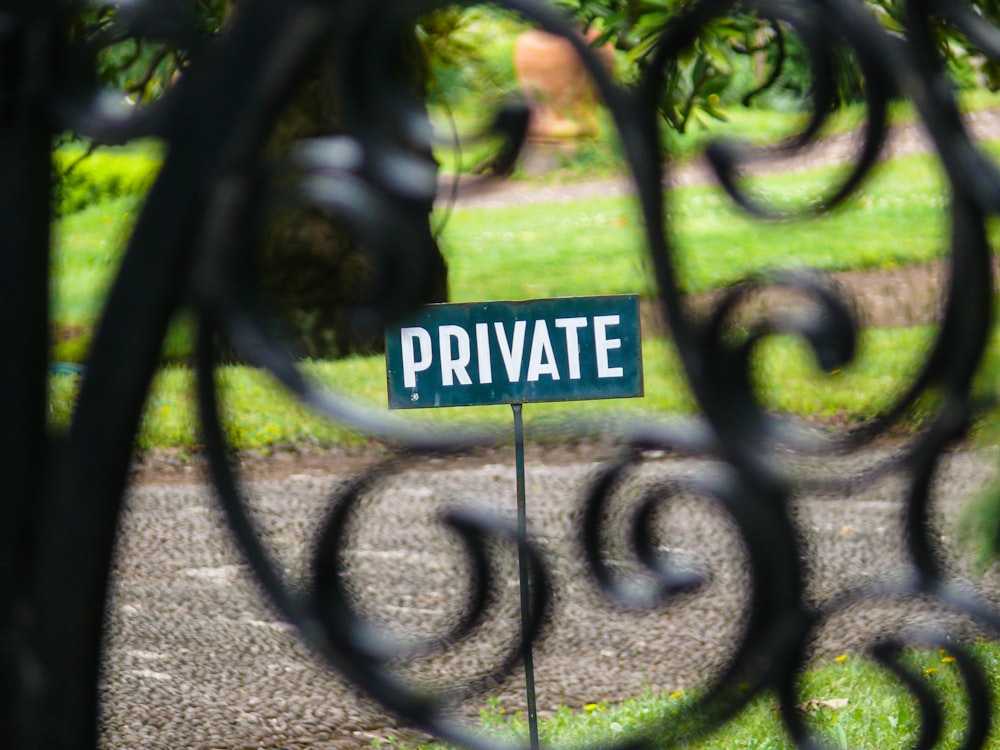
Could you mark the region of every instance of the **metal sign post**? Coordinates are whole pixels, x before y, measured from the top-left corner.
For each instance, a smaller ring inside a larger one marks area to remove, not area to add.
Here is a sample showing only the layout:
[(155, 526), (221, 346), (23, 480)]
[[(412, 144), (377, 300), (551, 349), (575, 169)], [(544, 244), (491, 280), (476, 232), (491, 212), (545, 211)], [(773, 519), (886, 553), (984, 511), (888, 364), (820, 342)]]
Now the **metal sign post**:
[[(529, 301), (431, 305), (419, 309), (406, 320), (386, 332), (386, 371), (390, 409), (404, 409), (510, 403), (514, 418), (518, 529), (523, 539), (527, 535), (522, 404), (530, 402), (642, 397), (643, 381), (638, 296), (630, 295), (550, 299)], [(539, 747), (532, 648), (529, 640), (531, 591), (530, 568), (523, 550), (519, 554), (521, 625), (531, 748)]]
[[(519, 580), (522, 635), (522, 655), (525, 672), (527, 712), (529, 728), (530, 747), (535, 750), (539, 747), (539, 738), (532, 647), (528, 634), (531, 616), (530, 578), (528, 564), (524, 550), (519, 549)], [(525, 493), (524, 435), (521, 403), (511, 403), (514, 420), (517, 511), (517, 521), (519, 534), (525, 539), (527, 534), (527, 519)]]

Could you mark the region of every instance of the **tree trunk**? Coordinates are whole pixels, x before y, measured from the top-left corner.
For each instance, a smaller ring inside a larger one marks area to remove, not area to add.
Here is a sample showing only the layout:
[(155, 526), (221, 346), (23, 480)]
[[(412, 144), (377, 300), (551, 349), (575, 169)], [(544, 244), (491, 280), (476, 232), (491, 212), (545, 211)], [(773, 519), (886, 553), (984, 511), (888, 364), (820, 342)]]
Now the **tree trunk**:
[[(352, 326), (353, 313), (362, 301), (370, 269), (364, 250), (340, 222), (316, 211), (289, 208), (278, 211), (267, 222), (256, 259), (254, 275), (263, 302), (279, 314), (291, 339), (291, 350), (294, 355), (315, 358), (343, 357), (351, 354), (381, 351), (385, 345), (381, 333), (359, 332)], [(326, 54), (320, 57), (278, 119), (269, 147), (275, 153), (283, 152), (297, 140), (335, 134), (339, 117), (336, 96), (334, 55)], [(400, 72), (423, 100), (427, 79), (427, 65), (415, 36), (404, 41), (400, 51)], [(447, 301), (447, 265), (438, 249), (435, 277), (423, 303)]]

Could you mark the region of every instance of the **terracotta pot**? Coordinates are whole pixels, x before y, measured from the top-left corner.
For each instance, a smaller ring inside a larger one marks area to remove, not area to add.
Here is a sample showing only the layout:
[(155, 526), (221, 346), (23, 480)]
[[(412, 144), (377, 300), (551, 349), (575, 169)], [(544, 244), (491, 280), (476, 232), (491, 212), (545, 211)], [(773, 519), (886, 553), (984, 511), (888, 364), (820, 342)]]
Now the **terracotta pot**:
[[(528, 100), (532, 110), (529, 135), (537, 138), (562, 139), (596, 136), (599, 132), (597, 89), (571, 43), (562, 38), (539, 30), (530, 30), (520, 35), (514, 44), (513, 61), (518, 83)], [(609, 44), (597, 50), (608, 70), (612, 70), (614, 59), (613, 47)], [(599, 35), (595, 29), (586, 34), (589, 42)]]

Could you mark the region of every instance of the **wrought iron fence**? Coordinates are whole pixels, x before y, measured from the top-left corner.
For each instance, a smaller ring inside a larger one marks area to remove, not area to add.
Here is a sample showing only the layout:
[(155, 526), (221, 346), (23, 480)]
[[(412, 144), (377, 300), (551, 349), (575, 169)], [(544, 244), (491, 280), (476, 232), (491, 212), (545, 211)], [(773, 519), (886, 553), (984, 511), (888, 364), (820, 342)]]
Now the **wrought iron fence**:
[[(289, 585), (257, 532), (227, 453), (215, 391), (213, 339), (223, 334), (249, 362), (267, 370), (312, 408), (415, 455), (493, 444), (496, 436), (414, 428), (312, 386), (277, 344), (240, 271), (280, 172), (264, 153), (265, 136), (284, 99), (330, 32), (353, 63), (341, 83), (344, 135), (298, 151), (288, 165), (299, 173), (296, 200), (339, 216), (363, 239), (383, 285), (369, 314), (383, 324), (416, 305), (413, 291), (430, 264), (426, 212), (436, 186), (425, 121), (385, 65), (400, 27), (438, 4), (404, 0), (376, 3), (247, 0), (225, 33), (210, 43), (198, 36), (189, 6), (179, 2), (120, 2), (117, 7), (125, 33), (190, 49), (190, 64), (178, 83), (151, 107), (120, 107), (120, 98), (99, 88), (93, 43), (73, 30), (74, 2), (5, 0), (0, 6), (0, 337), (4, 520), (0, 550), (0, 735), (7, 747), (94, 747), (100, 650), (112, 550), (138, 425), (169, 322), (184, 307), (199, 320), (198, 393), (206, 452), (220, 502), (254, 572), (280, 611), (332, 668), (406, 722), (469, 747), (491, 747), (491, 741), (451, 721), (445, 699), (398, 680), (387, 665), (393, 660), (443, 647), (472, 633), (485, 617), (492, 582), (483, 539), (498, 538), (526, 552), (534, 585), (528, 641), (541, 633), (550, 601), (545, 555), (516, 528), (490, 517), (455, 511), (448, 521), (467, 543), (473, 570), (468, 608), (451, 633), (419, 646), (397, 644), (356, 609), (340, 577), (342, 535), (372, 474), (358, 478), (335, 497), (306, 590)], [(705, 155), (733, 203), (761, 221), (828, 212), (853, 193), (875, 165), (886, 136), (888, 104), (900, 96), (912, 102), (946, 175), (950, 239), (947, 295), (933, 346), (909, 386), (880, 419), (838, 436), (808, 431), (766, 411), (754, 393), (748, 362), (761, 341), (781, 332), (802, 336), (824, 369), (840, 367), (854, 357), (856, 328), (848, 302), (821, 276), (790, 272), (752, 277), (730, 289), (707, 315), (694, 315), (678, 280), (656, 110), (666, 68), (712, 20), (732, 11), (737, 3), (713, 0), (690, 3), (662, 35), (640, 83), (622, 89), (560, 14), (533, 0), (507, 0), (502, 5), (573, 41), (617, 127), (644, 221), (647, 254), (665, 319), (702, 413), (696, 424), (620, 424), (621, 456), (604, 469), (583, 500), (580, 548), (597, 584), (611, 599), (633, 608), (657, 608), (698, 582), (659, 554), (645, 524), (678, 488), (657, 486), (639, 500), (633, 553), (655, 583), (640, 591), (622, 584), (603, 557), (605, 504), (647, 450), (664, 448), (711, 458), (720, 468), (684, 489), (715, 499), (732, 519), (746, 548), (752, 586), (747, 624), (729, 663), (689, 713), (707, 730), (766, 690), (777, 694), (785, 727), (799, 747), (820, 746), (793, 705), (810, 638), (825, 619), (866, 598), (924, 597), (998, 630), (1000, 612), (954, 585), (941, 561), (927, 522), (930, 494), (942, 454), (969, 429), (971, 383), (983, 357), (991, 324), (993, 287), (986, 223), (1000, 211), (1000, 174), (967, 132), (938, 53), (935, 24), (949, 23), (992, 59), (1000, 59), (1000, 35), (969, 5), (943, 0), (906, 1), (904, 29), (890, 35), (861, 3), (839, 0), (741, 3), (792, 28), (808, 49), (817, 80), (813, 118), (802, 134), (770, 150), (719, 141)], [(53, 136), (67, 130), (100, 142), (119, 143), (151, 135), (166, 144), (165, 161), (131, 236), (97, 331), (68, 434), (55, 434), (46, 426)], [(906, 530), (911, 573), (907, 580), (875, 583), (818, 606), (806, 601), (803, 548), (789, 502), (803, 475), (785, 460), (788, 455), (817, 459), (805, 481), (826, 488), (900, 471), (907, 476)], [(742, 180), (747, 165), (778, 154), (795, 154), (817, 137), (834, 95), (826, 62), (841, 48), (851, 51), (864, 75), (867, 116), (860, 147), (847, 176), (821, 199), (791, 210), (771, 205)], [(823, 456), (861, 450), (887, 431), (916, 400), (932, 391), (937, 406), (922, 430), (894, 460), (878, 462), (861, 477), (822, 476)], [(933, 694), (897, 660), (906, 642), (938, 645), (948, 634), (897, 635), (873, 645), (871, 656), (900, 678), (925, 711), (919, 747), (931, 747), (942, 729)], [(982, 747), (991, 719), (985, 672), (963, 648), (949, 640), (969, 696), (966, 747)], [(746, 300), (771, 287), (790, 288), (811, 304), (771, 316), (742, 337), (732, 335), (735, 312)], [(514, 668), (520, 653), (516, 645), (492, 678)], [(628, 747), (653, 738), (630, 737)]]

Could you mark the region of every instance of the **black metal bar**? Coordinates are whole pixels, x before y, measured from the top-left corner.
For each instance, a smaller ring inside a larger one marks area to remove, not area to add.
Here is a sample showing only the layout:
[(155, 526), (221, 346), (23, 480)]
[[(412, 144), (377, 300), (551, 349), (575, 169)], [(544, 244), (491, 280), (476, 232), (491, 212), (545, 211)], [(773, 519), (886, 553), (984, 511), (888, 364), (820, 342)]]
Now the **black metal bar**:
[[(889, 34), (861, 2), (829, 0), (686, 3), (663, 29), (635, 87), (621, 88), (568, 20), (544, 1), (508, 0), (500, 3), (569, 41), (585, 63), (618, 130), (645, 223), (647, 250), (660, 305), (702, 415), (696, 425), (619, 423), (615, 429), (626, 450), (599, 473), (584, 493), (580, 545), (594, 583), (608, 599), (631, 609), (655, 610), (700, 587), (702, 577), (674, 566), (656, 542), (655, 517), (681, 491), (710, 498), (728, 515), (746, 548), (751, 589), (745, 628), (727, 664), (690, 712), (706, 732), (767, 690), (777, 694), (790, 735), (801, 748), (817, 746), (796, 706), (796, 681), (820, 622), (846, 607), (872, 599), (923, 597), (1000, 633), (1000, 610), (956, 587), (940, 557), (930, 519), (933, 487), (946, 449), (967, 434), (972, 414), (972, 387), (992, 331), (993, 284), (988, 225), (1000, 212), (1000, 172), (966, 130), (941, 57), (937, 25), (943, 16), (995, 63), (1000, 56), (1000, 35), (983, 14), (944, 0), (911, 0), (900, 29)], [(523, 404), (513, 404), (517, 493), (517, 523), (474, 511), (445, 514), (472, 561), (470, 602), (448, 634), (418, 646), (396, 643), (355, 608), (340, 569), (348, 526), (380, 474), (376, 469), (340, 490), (313, 561), (311, 587), (292, 587), (255, 528), (227, 459), (214, 388), (211, 334), (219, 332), (316, 410), (415, 455), (506, 443), (506, 436), (436, 432), (355, 406), (312, 387), (270, 332), (247, 280), (259, 223), (292, 172), (305, 185), (292, 199), (335, 215), (361, 236), (380, 292), (363, 313), (369, 327), (406, 311), (438, 255), (425, 229), (435, 187), (426, 113), (401, 84), (397, 42), (418, 14), (444, 5), (434, 0), (386, 0), (377, 7), (326, 0), (244, 0), (227, 28), (209, 43), (198, 44), (189, 4), (145, 0), (107, 5), (103, 12), (120, 13), (123, 33), (192, 45), (182, 77), (148, 114), (112, 115), (97, 81), (97, 59), (78, 23), (87, 4), (64, 0), (0, 0), (0, 477), (0, 746), (29, 750), (88, 750), (97, 744), (98, 690), (107, 586), (135, 438), (169, 321), (187, 304), (205, 331), (199, 347), (200, 398), (209, 458), (230, 526), (273, 602), (328, 662), (402, 718), (471, 748), (492, 743), (449, 721), (447, 698), (414, 689), (394, 672), (392, 661), (447, 648), (483, 624), (494, 597), (489, 541), (518, 546), (520, 639), (474, 687), (484, 690), (524, 664), (530, 749), (539, 748), (533, 655), (552, 601), (543, 553), (527, 536)], [(793, 155), (819, 133), (835, 95), (835, 58), (849, 51), (857, 61), (869, 115), (855, 160), (822, 199), (803, 202), (798, 213), (817, 219), (855, 192), (879, 158), (890, 100), (902, 95), (914, 104), (948, 180), (949, 278), (940, 330), (912, 381), (878, 419), (840, 436), (806, 435), (760, 405), (750, 367), (757, 345), (773, 334), (794, 334), (808, 342), (824, 370), (841, 367), (855, 357), (858, 325), (838, 290), (815, 274), (784, 272), (749, 277), (725, 292), (707, 313), (693, 310), (680, 281), (658, 120), (665, 78), (715, 21), (747, 6), (798, 39), (815, 74), (813, 114), (801, 134), (767, 150), (724, 141), (707, 148), (708, 163), (733, 203), (758, 220), (780, 219), (796, 211), (771, 205), (749, 188), (744, 167), (755, 159)], [(97, 329), (70, 431), (57, 436), (48, 427), (53, 138), (62, 131), (115, 143), (152, 135), (165, 144), (166, 159), (134, 230)], [(834, 490), (896, 471), (906, 475), (902, 520), (911, 577), (847, 590), (825, 602), (809, 602), (804, 548), (792, 509), (797, 482)], [(340, 62), (344, 134), (286, 158), (268, 151), (268, 132), (310, 63), (329, 43), (356, 56)], [(648, 449), (685, 451), (713, 463), (696, 481), (623, 491), (640, 506), (628, 543), (644, 579), (624, 579), (605, 554), (608, 508)], [(832, 451), (862, 450), (929, 392), (940, 396), (935, 414), (900, 455), (854, 477), (817, 476)], [(982, 746), (989, 730), (988, 680), (970, 654), (955, 648), (969, 699), (969, 744)], [(907, 637), (896, 633), (869, 653), (908, 686), (925, 710), (924, 738), (940, 730), (936, 698), (897, 662)], [(748, 327), (736, 314), (756, 294), (775, 287), (796, 292), (809, 301), (800, 316), (772, 315)], [(672, 735), (661, 725), (628, 746), (652, 745)], [(949, 646), (948, 633), (913, 638), (913, 645)], [(606, 425), (580, 424), (572, 435), (603, 438)], [(804, 479), (786, 458), (816, 458)]]
[(45, 513), (31, 572), (34, 607), (41, 614), (33, 633), (44, 672), (60, 676), (45, 694), (37, 720), (44, 746), (83, 749), (96, 745), (98, 712), (97, 690), (104, 625), (104, 607), (118, 518), (146, 395), (157, 366), (166, 329), (199, 272), (211, 271), (194, 262), (199, 235), (207, 221), (203, 209), (219, 176), (238, 172), (261, 146), (271, 117), (290, 90), (289, 81), (309, 54), (323, 28), (324, 15), (304, 12), (302, 4), (249, 1), (217, 47), (185, 75), (168, 128), (173, 143), (132, 235), (94, 338), (69, 434), (56, 457), (59, 464), (50, 475)]
[(58, 40), (53, 37), (49, 2), (15, 2), (0, 29), (0, 475), (5, 479), (0, 495), (0, 663), (0, 744), (7, 747), (31, 746), (37, 726), (32, 719), (31, 703), (37, 699), (39, 686), (32, 684), (33, 655), (30, 649), (30, 628), (37, 614), (31, 611), (26, 571), (29, 565), (49, 459), (47, 429), (47, 380), (49, 328), (49, 263), (53, 120), (52, 111), (52, 65)]

